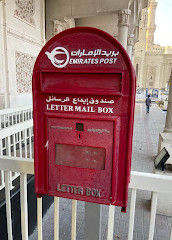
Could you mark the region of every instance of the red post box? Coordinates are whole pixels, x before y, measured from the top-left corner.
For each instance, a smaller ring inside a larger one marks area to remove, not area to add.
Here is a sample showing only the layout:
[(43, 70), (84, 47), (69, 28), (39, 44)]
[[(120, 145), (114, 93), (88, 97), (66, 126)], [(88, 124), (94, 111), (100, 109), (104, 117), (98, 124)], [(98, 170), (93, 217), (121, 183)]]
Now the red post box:
[(117, 40), (108, 34), (98, 29), (86, 27), (80, 27), (66, 30), (60, 33), (50, 40), (42, 49), (36, 61), (33, 74), (33, 97), (34, 119), (34, 140), (35, 150), (34, 154), (35, 164), (35, 187), (38, 198), (45, 194), (103, 204), (111, 204), (124, 207), (127, 207), (128, 190), (128, 186), (130, 178), (132, 143), (134, 110), (135, 96), (135, 74), (130, 60), (126, 52)]

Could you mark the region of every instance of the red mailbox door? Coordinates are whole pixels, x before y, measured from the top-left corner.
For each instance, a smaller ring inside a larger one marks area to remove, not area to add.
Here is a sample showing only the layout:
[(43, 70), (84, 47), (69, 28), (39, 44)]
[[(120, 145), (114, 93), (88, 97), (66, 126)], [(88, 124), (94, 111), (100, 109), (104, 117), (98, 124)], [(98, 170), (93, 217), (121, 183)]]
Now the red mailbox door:
[(49, 185), (48, 187), (50, 195), (54, 195), (62, 197), (66, 197), (78, 199), (83, 198), (87, 201), (93, 201), (92, 198), (94, 198), (94, 202), (104, 201), (105, 204), (110, 203), (111, 190), (113, 143), (114, 121), (98, 121), (78, 119), (49, 118), (48, 123), (49, 147), (49, 157), (48, 161), (49, 165)]

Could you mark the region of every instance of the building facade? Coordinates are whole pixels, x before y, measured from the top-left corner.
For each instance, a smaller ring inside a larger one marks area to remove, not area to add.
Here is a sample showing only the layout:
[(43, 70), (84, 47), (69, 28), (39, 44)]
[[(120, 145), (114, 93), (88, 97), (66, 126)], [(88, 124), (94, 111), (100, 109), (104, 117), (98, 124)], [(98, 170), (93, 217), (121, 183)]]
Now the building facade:
[(133, 47), (138, 38), (140, 18), (142, 9), (148, 6), (150, 0), (122, 0), (118, 1), (110, 0), (83, 0), (75, 0), (71, 1), (65, 0), (51, 0), (47, 1), (43, 0), (2, 0), (0, 3), (0, 109), (25, 105), (32, 104), (32, 72), (35, 60), (38, 54), (45, 43), (56, 34), (68, 28), (80, 26), (88, 26), (98, 28), (107, 32), (116, 38), (124, 47), (132, 59), (133, 54)]
[(157, 3), (155, 0), (151, 0), (149, 7), (142, 10), (142, 14), (141, 21), (139, 28), (139, 41), (135, 45), (135, 49), (134, 64), (136, 72), (137, 78), (137, 89), (147, 89), (147, 93), (148, 92), (155, 96), (157, 95), (156, 93), (160, 90), (168, 90), (169, 86), (169, 81), (171, 73), (172, 65), (172, 46), (166, 47), (160, 46), (154, 43), (154, 33), (156, 29), (155, 20), (156, 9), (157, 7)]
[(32, 99), (31, 92), (32, 85), (31, 82), (32, 76), (32, 72), (35, 60), (38, 54), (45, 42), (44, 17), (44, 11), (39, 11), (44, 8), (42, 0), (30, 0), (26, 1), (18, 0), (6, 1), (1, 1), (0, 4), (0, 109), (10, 107), (20, 106), (22, 102), (26, 105), (31, 103)]

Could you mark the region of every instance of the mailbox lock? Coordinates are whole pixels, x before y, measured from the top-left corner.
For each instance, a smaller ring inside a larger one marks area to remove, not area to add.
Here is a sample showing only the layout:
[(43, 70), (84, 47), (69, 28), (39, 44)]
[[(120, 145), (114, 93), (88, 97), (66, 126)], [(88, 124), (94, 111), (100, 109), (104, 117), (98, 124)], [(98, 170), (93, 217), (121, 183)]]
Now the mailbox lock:
[[(83, 123), (76, 123), (76, 130), (79, 131), (84, 131), (84, 127)], [(79, 132), (79, 140), (81, 136)]]
[(83, 123), (76, 123), (76, 130), (79, 131), (84, 131), (84, 127)]

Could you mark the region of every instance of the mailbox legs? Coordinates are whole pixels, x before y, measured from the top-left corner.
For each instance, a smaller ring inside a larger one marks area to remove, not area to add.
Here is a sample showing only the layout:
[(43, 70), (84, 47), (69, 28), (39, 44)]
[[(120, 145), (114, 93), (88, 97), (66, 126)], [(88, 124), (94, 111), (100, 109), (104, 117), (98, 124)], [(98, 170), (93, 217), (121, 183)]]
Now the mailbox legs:
[(102, 216), (102, 205), (98, 204), (85, 202), (85, 239), (83, 240), (101, 240), (101, 234)]

